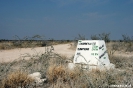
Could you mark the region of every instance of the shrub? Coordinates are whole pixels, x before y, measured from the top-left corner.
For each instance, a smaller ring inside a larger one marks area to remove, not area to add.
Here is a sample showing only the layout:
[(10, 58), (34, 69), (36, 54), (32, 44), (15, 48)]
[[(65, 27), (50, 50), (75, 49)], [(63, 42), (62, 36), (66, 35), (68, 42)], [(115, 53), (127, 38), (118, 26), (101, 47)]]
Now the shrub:
[(78, 40), (86, 40), (86, 37), (83, 35), (79, 34), (77, 35), (79, 36), (75, 37), (74, 42), (73, 46), (74, 45), (75, 48), (77, 45)]
[(13, 72), (7, 75), (7, 77), (3, 79), (2, 84), (3, 86), (1, 87), (6, 88), (19, 88), (17, 87), (23, 88), (24, 87), (25, 88), (31, 85), (31, 84), (34, 80), (32, 78), (28, 77), (28, 74), (24, 72), (20, 71), (17, 71)]
[(123, 40), (124, 44), (124, 47), (126, 47), (125, 51), (128, 52), (126, 51), (132, 52), (133, 50), (133, 36), (131, 37), (130, 37), (126, 35), (122, 35)]
[(100, 38), (96, 35), (91, 35), (91, 39), (94, 40), (100, 40)]
[(84, 35), (78, 34), (78, 37), (75, 37), (75, 40), (86, 40), (86, 37)]
[(57, 81), (58, 78), (61, 78), (66, 79), (64, 78), (65, 76), (65, 71), (66, 73), (65, 68), (64, 66), (58, 66), (52, 65), (51, 67), (50, 65), (47, 71), (47, 75), (48, 79), (50, 82), (54, 82)]
[(98, 35), (91, 35), (91, 39), (94, 40), (104, 40), (106, 42), (110, 42), (110, 37), (109, 39), (110, 33), (102, 33), (97, 36)]

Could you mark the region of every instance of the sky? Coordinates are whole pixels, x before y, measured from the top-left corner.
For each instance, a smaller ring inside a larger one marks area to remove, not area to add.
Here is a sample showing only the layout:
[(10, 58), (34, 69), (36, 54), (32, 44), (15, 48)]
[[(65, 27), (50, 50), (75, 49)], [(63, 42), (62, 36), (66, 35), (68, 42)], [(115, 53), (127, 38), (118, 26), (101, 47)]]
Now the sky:
[(89, 39), (91, 35), (97, 35), (103, 33), (110, 33), (110, 39), (115, 40), (121, 39), (123, 34), (130, 36), (133, 36), (133, 0), (0, 0), (0, 39), (13, 39), (15, 35), (19, 36), (21, 39), (26, 36), (30, 37), (36, 35), (45, 36), (45, 39), (50, 39), (61, 40), (66, 39), (64, 40), (73, 39), (78, 36), (78, 34), (82, 35)]

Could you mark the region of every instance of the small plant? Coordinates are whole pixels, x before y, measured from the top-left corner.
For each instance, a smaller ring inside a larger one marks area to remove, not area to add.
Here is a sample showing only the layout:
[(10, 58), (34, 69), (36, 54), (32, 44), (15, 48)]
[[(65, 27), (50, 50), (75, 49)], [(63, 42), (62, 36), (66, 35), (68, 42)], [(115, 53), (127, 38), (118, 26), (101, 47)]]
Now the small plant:
[[(47, 71), (47, 75), (50, 82), (54, 82), (57, 81), (58, 78), (61, 78), (65, 77), (65, 67), (63, 66), (58, 66), (52, 65), (51, 67), (50, 65)], [(64, 78), (64, 79), (65, 79), (66, 78)]]
[(122, 36), (124, 44), (124, 47), (126, 47), (125, 51), (128, 52), (132, 52), (133, 50), (133, 36), (131, 37), (128, 36), (123, 34)]
[(25, 88), (31, 85), (34, 81), (32, 78), (28, 77), (28, 74), (24, 72), (20, 71), (17, 71), (13, 72), (7, 75), (7, 77), (3, 79), (2, 84), (3, 86), (1, 87), (6, 88), (16, 88), (20, 87), (21, 88)]
[(127, 42), (125, 43), (133, 41), (133, 37), (129, 37), (128, 35), (123, 34), (122, 37), (124, 42)]
[(119, 47), (120, 49), (119, 44), (120, 43), (116, 44), (118, 43), (113, 43), (109, 48), (108, 46), (108, 51), (107, 49), (108, 53), (110, 59), (114, 58), (114, 55), (116, 51), (119, 51)]

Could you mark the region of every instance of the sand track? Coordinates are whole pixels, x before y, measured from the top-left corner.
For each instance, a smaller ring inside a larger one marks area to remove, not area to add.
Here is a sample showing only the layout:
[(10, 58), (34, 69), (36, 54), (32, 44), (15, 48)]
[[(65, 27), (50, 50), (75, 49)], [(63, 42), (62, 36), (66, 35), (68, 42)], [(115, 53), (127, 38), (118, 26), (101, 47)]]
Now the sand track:
[[(32, 57), (33, 56), (40, 55), (44, 53), (45, 53), (45, 49), (47, 48), (44, 47), (38, 47), (34, 48), (23, 48), (19, 49), (21, 48), (17, 49), (5, 50), (0, 50), (0, 63), (3, 62), (11, 62), (15, 60), (28, 59)], [(60, 54), (61, 55), (67, 56), (69, 58), (73, 56), (74, 56), (75, 50), (70, 49), (71, 44), (61, 44), (57, 45), (52, 46), (54, 47), (54, 51), (52, 52)], [(125, 52), (119, 53), (121, 52), (115, 52), (115, 53), (114, 55), (122, 57), (133, 58), (133, 52), (131, 53), (127, 52), (129, 53), (123, 53)], [(27, 56), (29, 57), (24, 57)]]
[[(15, 60), (25, 59), (29, 59), (29, 57), (25, 57), (24, 59), (24, 56), (31, 56), (35, 55), (39, 54), (37, 55), (45, 53), (45, 49), (47, 48), (43, 47), (37, 47), (35, 48), (21, 48), (17, 49), (5, 50), (0, 50), (0, 62), (11, 62)], [(52, 46), (54, 47), (54, 51), (52, 52), (67, 56), (68, 57), (72, 57), (74, 55), (75, 51), (70, 49), (68, 48), (70, 48), (70, 44), (61, 44), (57, 45)]]

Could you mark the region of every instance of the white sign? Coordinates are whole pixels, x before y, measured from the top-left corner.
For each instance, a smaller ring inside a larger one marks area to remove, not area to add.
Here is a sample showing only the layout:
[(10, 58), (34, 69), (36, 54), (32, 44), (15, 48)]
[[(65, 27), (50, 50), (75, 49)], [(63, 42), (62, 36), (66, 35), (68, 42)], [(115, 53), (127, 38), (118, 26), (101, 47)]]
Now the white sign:
[(106, 46), (104, 41), (102, 40), (79, 40), (78, 43), (76, 51), (74, 58), (74, 61), (72, 62), (77, 63), (81, 63), (86, 64), (99, 66), (102, 65), (106, 66), (110, 65), (110, 63), (107, 52)]

